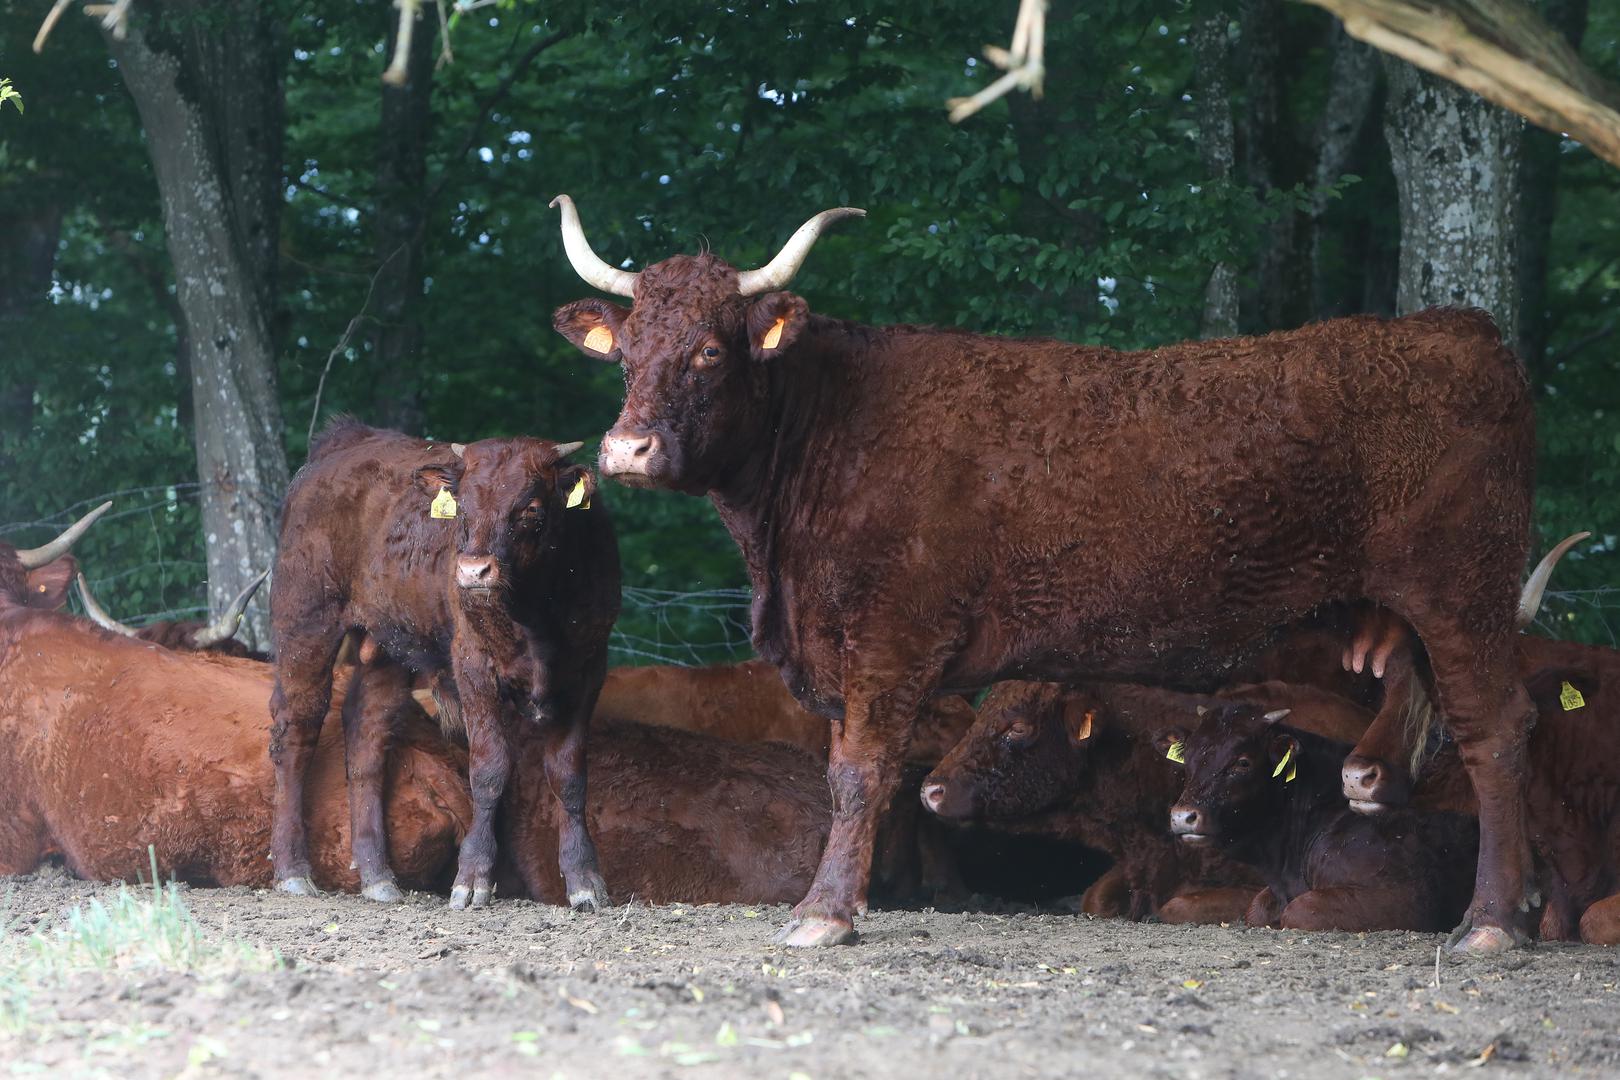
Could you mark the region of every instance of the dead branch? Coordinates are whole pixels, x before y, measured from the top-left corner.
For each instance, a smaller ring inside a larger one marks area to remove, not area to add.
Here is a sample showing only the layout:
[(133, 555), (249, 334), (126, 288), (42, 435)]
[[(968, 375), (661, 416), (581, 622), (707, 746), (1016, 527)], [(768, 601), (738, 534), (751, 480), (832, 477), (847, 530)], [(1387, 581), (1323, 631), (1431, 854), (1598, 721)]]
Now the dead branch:
[(1577, 140), (1610, 163), (1620, 167), (1620, 91), (1583, 64), (1576, 50), (1521, 0), (1303, 0), (1340, 16), (1349, 35), (1460, 85), (1542, 127)]
[(985, 46), (984, 53), (988, 61), (1006, 73), (973, 96), (948, 99), (949, 119), (954, 123), (959, 123), (1017, 87), (1025, 87), (1036, 100), (1043, 95), (1044, 67), (1044, 34), (1047, 0), (1021, 0), (1010, 48), (1004, 49), (994, 45)]
[(408, 64), (414, 26), (420, 14), (421, 0), (394, 0), (400, 12), (394, 51), (390, 64), (380, 78), (386, 83), (397, 87), (405, 85), (409, 75)]

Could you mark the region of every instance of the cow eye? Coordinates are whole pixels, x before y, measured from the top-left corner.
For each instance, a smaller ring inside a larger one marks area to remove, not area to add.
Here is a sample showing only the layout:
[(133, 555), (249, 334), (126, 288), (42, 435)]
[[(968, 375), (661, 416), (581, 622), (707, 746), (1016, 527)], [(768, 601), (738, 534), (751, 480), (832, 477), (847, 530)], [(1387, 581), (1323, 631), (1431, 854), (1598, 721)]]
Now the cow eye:
[(1244, 772), (1251, 770), (1253, 764), (1251, 759), (1246, 756), (1240, 756), (1234, 763), (1233, 767), (1235, 771)]
[(710, 366), (720, 358), (720, 349), (713, 345), (703, 347), (694, 361), (695, 366), (702, 367)]
[(1025, 741), (1033, 735), (1033, 727), (1026, 719), (1015, 719), (1007, 727), (1004, 733), (1007, 738), (1013, 741)]
[(525, 505), (521, 513), (525, 519), (534, 519), (539, 517), (543, 511), (544, 507), (543, 499), (535, 498)]

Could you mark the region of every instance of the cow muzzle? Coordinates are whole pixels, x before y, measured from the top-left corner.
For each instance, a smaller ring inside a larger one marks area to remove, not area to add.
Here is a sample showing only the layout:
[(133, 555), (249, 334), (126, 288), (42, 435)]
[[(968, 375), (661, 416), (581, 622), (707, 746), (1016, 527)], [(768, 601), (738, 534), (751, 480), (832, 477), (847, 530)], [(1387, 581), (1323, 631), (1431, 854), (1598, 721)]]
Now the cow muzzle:
[(1202, 814), (1197, 808), (1179, 804), (1172, 807), (1170, 812), (1171, 830), (1178, 840), (1185, 844), (1196, 846), (1208, 843), (1212, 837), (1204, 831), (1205, 821)]
[(921, 801), (929, 812), (945, 820), (966, 820), (974, 815), (973, 800), (965, 785), (948, 783), (930, 778), (923, 783), (920, 792)]
[(493, 556), (458, 556), (456, 563), (456, 583), (461, 590), (484, 592), (490, 591), (499, 584), (500, 575), (498, 566)]
[(655, 432), (623, 433), (614, 431), (607, 434), (602, 441), (599, 457), (599, 466), (602, 473), (630, 486), (652, 486), (654, 463), (662, 457), (662, 439)]
[(1343, 793), (1353, 811), (1367, 816), (1383, 813), (1406, 801), (1404, 787), (1383, 763), (1353, 754), (1346, 759), (1341, 771)]

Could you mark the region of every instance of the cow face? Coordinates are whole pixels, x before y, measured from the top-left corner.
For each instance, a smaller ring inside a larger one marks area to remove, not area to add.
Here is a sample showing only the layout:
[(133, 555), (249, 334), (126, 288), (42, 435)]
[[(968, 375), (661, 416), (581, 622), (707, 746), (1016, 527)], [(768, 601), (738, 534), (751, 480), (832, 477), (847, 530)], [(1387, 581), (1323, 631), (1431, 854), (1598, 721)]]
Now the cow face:
[(425, 466), (417, 472), (416, 480), (426, 499), (442, 499), (447, 491), (454, 507), (440, 503), (439, 515), (454, 514), (456, 536), (455, 585), (464, 598), (480, 601), (510, 589), (524, 568), (545, 555), (568, 513), (588, 509), (596, 486), (587, 469), (563, 459), (580, 445), (576, 443), (563, 446), (541, 439), (486, 440), (458, 448), (460, 460), (454, 464)]
[(1195, 730), (1173, 729), (1160, 734), (1155, 742), (1170, 760), (1184, 764), (1187, 775), (1184, 790), (1170, 812), (1171, 830), (1178, 839), (1189, 845), (1229, 842), (1246, 832), (1276, 820), (1283, 786), (1293, 778), (1290, 767), (1297, 768), (1300, 749), (1296, 739), (1275, 723), (1289, 712), (1285, 709), (1263, 714), (1256, 706), (1232, 705), (1206, 710)]
[(25, 569), (17, 557), (17, 550), (9, 545), (0, 544), (0, 608), (8, 606), (22, 606), (44, 610), (55, 610), (66, 602), (69, 586), (78, 570), (73, 556), (65, 555), (37, 568)]
[(553, 326), (588, 356), (623, 366), (627, 397), (618, 420), (604, 438), (599, 462), (602, 472), (632, 486), (669, 488), (697, 495), (723, 487), (747, 462), (757, 459), (772, 425), (769, 368), (790, 352), (806, 330), (810, 310), (801, 298), (782, 291), (827, 223), (865, 212), (846, 207), (823, 212), (803, 225), (773, 261), (761, 269), (739, 271), (712, 255), (674, 256), (635, 275), (606, 265), (590, 250), (569, 197), (560, 195), (552, 204), (562, 208), (564, 241), (571, 262), (587, 283), (634, 300), (630, 309), (600, 300), (581, 300), (556, 310)]
[(997, 686), (983, 703), (970, 730), (924, 781), (921, 792), (924, 805), (937, 816), (952, 820), (1019, 817), (1050, 809), (1072, 793), (1079, 781), (1096, 727), (1096, 708), (1088, 696), (1054, 684), (1010, 683)]

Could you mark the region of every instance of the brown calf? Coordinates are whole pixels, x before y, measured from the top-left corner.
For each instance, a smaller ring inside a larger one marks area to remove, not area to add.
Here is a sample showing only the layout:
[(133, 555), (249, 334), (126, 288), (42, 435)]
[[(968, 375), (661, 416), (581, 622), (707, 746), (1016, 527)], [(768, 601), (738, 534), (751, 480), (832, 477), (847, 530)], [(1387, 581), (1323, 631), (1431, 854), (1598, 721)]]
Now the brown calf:
[(1495, 950), (1514, 942), (1528, 865), (1520, 796), (1523, 744), (1532, 709), (1509, 664), (1517, 580), (1527, 557), (1534, 436), (1525, 372), (1484, 312), (1436, 309), (1395, 319), (1348, 317), (1258, 338), (1178, 344), (1132, 353), (1047, 340), (1016, 340), (911, 326), (866, 326), (814, 314), (785, 287), (825, 224), (860, 211), (830, 210), (807, 223), (768, 267), (741, 272), (711, 254), (671, 257), (632, 275), (593, 256), (570, 201), (561, 197), (566, 252), (585, 279), (634, 302), (630, 308), (587, 299), (559, 308), (553, 325), (589, 356), (622, 365), (628, 394), (602, 445), (602, 471), (627, 483), (709, 496), (746, 560), (754, 590), (753, 642), (806, 705), (839, 720), (828, 761), (836, 816), (820, 871), (784, 937), (793, 946), (846, 941), (864, 897), (877, 816), (893, 794), (920, 704), (937, 689), (982, 686), (999, 679), (1129, 680), (1203, 691), (1218, 685), (1278, 628), (1328, 604), (1382, 603), (1409, 621), (1425, 643), (1446, 714), (1480, 794), (1484, 839), (1478, 889), (1458, 947)]
[(1433, 931), (1449, 928), (1466, 905), (1475, 866), (1476, 824), (1468, 816), (1408, 811), (1372, 819), (1350, 811), (1339, 789), (1339, 769), (1349, 745), (1278, 723), (1287, 710), (1265, 713), (1259, 705), (1225, 705), (1208, 711), (1194, 728), (1169, 728), (1157, 740), (1162, 751), (1185, 762), (1185, 785), (1168, 818), (1178, 840), (1193, 849), (1216, 851), (1258, 870), (1268, 886), (1255, 900), (1248, 917), (1250, 925), (1277, 925), (1291, 929), (1362, 931), (1402, 929)]
[[(291, 892), (313, 891), (302, 817), (304, 773), (331, 698), (333, 666), (343, 640), (361, 630), (374, 654), (357, 675), (358, 715), (377, 722), (345, 730), (355, 851), (365, 895), (384, 901), (399, 897), (383, 847), (381, 792), (389, 716), (409, 699), (412, 675), (432, 677), (466, 727), (474, 818), (460, 854), (451, 907), (480, 906), (490, 898), (495, 851), (494, 814), (511, 772), (509, 736), (543, 741), (544, 782), (560, 794), (566, 811), (559, 826), (559, 859), (573, 905), (592, 909), (607, 902), (585, 818), (585, 730), (605, 673), (607, 640), (619, 607), (619, 563), (612, 526), (587, 470), (563, 460), (574, 448), (536, 439), (506, 439), (445, 447), (340, 419), (326, 429), (288, 491), (272, 593), (272, 624), (278, 649), (270, 753), (276, 768), (276, 824), (272, 845), (278, 887)], [(509, 725), (508, 709), (522, 717)]]
[[(1068, 689), (1057, 684), (998, 683), (981, 706), (973, 728), (923, 783), (923, 805), (947, 820), (1017, 821), (1016, 828), (1073, 840), (1104, 851), (1116, 860), (1127, 900), (1122, 912), (1136, 919), (1153, 913), (1169, 921), (1222, 921), (1241, 916), (1261, 881), (1225, 859), (1180, 847), (1166, 829), (1165, 814), (1183, 785), (1180, 773), (1154, 746), (1153, 735), (1199, 708), (1221, 704), (1221, 699), (1124, 684)], [(1328, 692), (1270, 683), (1231, 691), (1235, 696), (1247, 693), (1271, 706), (1296, 707), (1308, 727), (1342, 737), (1359, 735), (1370, 718), (1364, 710)], [(1111, 913), (1101, 896), (1109, 881), (1087, 895), (1086, 911)], [(1224, 889), (1225, 906), (1206, 902), (1209, 890)], [(1229, 889), (1252, 883), (1245, 894)]]

